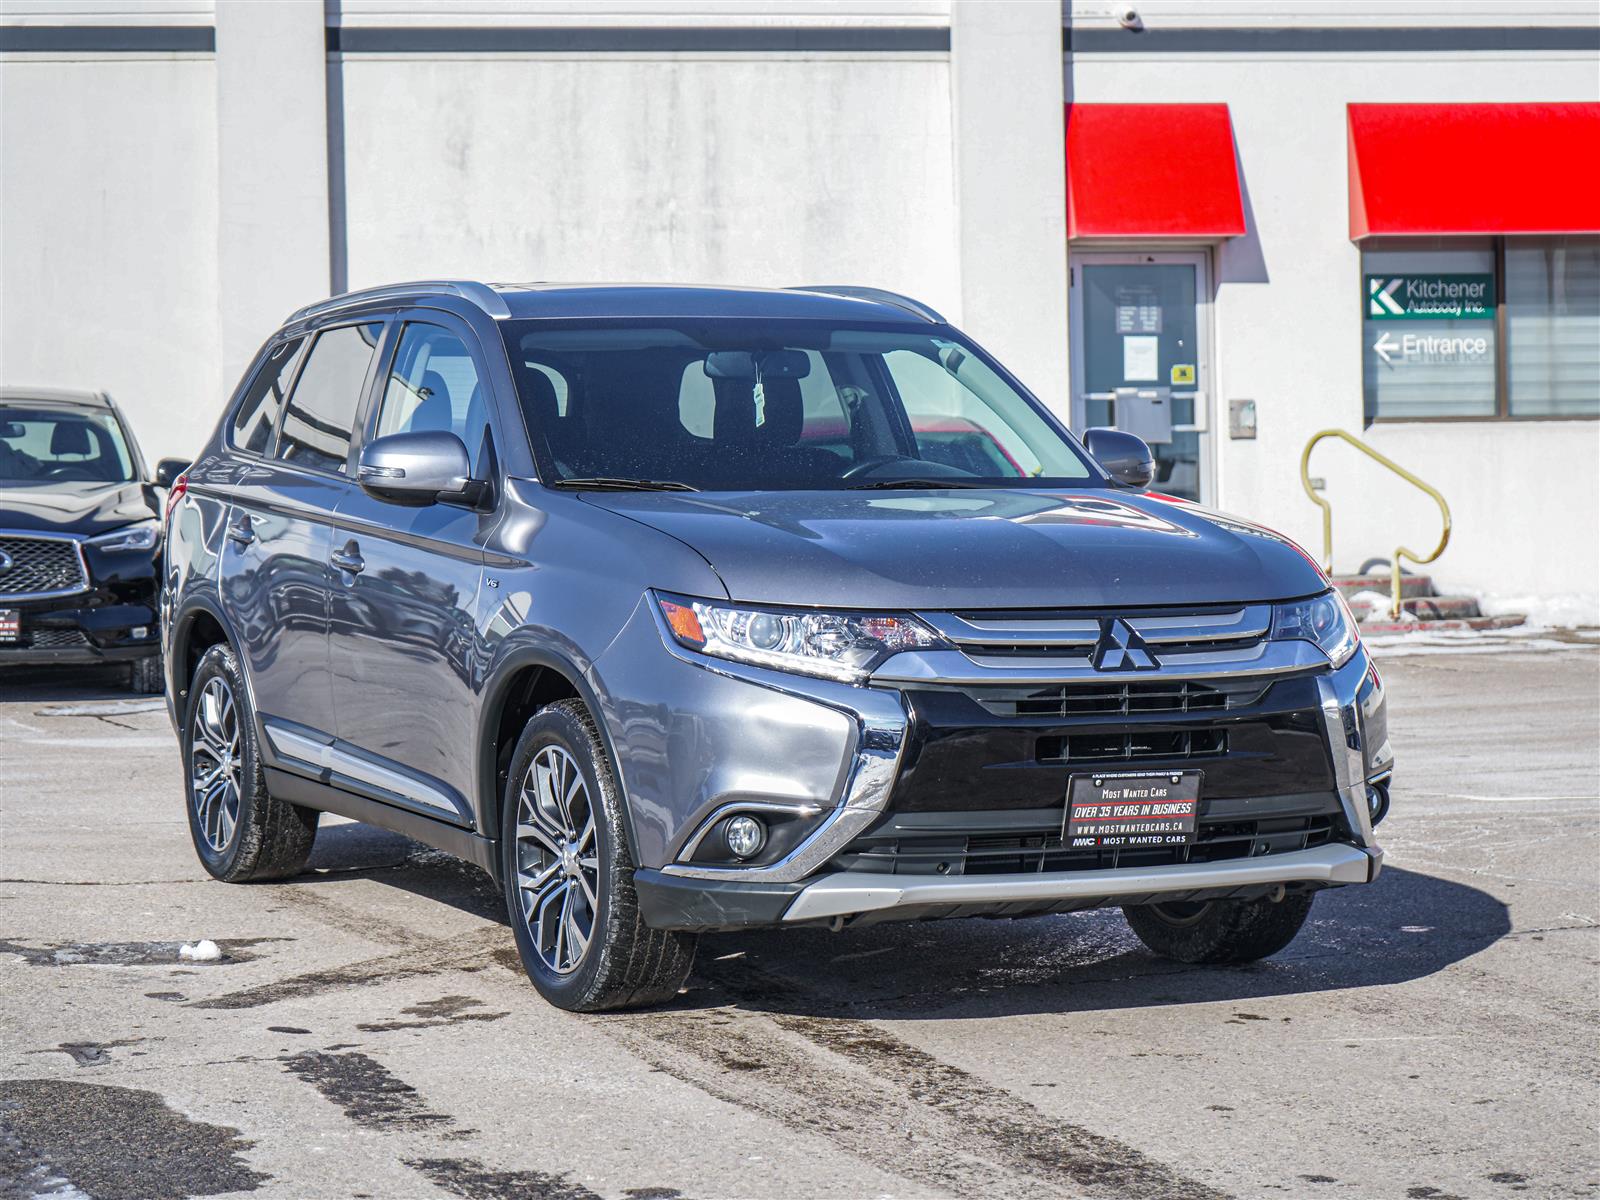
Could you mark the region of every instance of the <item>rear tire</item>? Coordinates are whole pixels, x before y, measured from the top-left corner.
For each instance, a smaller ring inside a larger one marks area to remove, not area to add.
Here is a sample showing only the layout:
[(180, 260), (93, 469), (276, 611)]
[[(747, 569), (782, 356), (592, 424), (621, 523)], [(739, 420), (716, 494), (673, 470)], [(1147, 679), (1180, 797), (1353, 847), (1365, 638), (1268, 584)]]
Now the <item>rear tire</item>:
[(163, 660), (158, 654), (135, 660), (130, 664), (130, 688), (134, 693), (144, 695), (159, 695), (165, 691), (163, 672)]
[(1190, 965), (1253, 962), (1282, 950), (1295, 938), (1308, 916), (1316, 893), (1305, 891), (1287, 894), (1277, 902), (1267, 899), (1127, 906), (1123, 910), (1131, 928), (1152, 952)]
[(502, 807), (500, 853), (506, 903), (523, 967), (540, 994), (553, 1005), (570, 1011), (591, 1012), (649, 1006), (674, 999), (692, 967), (697, 937), (686, 933), (652, 929), (642, 920), (633, 883), (634, 868), (619, 792), (609, 758), (590, 712), (579, 700), (568, 699), (543, 708), (527, 724), (512, 755)]
[(233, 883), (278, 879), (297, 874), (310, 858), (320, 813), (273, 798), (267, 791), (257, 748), (255, 720), (245, 683), (232, 648), (222, 643), (207, 650), (195, 671), (183, 727), (182, 750), (186, 773), (187, 809), (192, 840), (201, 863), (214, 878)]

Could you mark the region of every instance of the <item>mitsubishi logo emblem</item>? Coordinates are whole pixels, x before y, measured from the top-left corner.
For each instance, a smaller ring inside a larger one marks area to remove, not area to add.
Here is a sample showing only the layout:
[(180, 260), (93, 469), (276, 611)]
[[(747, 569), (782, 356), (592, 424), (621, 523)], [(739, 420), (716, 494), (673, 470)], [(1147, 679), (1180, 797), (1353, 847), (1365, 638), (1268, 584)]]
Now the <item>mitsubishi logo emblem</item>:
[(1158, 669), (1159, 665), (1140, 636), (1123, 619), (1102, 619), (1100, 638), (1093, 651), (1091, 661), (1094, 668), (1100, 671), (1137, 671)]

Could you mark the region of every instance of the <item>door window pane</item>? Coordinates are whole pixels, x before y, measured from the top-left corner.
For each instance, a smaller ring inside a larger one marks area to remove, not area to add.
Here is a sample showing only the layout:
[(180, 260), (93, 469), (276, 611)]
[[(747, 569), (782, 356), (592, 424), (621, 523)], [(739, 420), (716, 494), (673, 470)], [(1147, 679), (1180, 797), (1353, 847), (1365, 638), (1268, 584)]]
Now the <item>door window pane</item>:
[(405, 325), (387, 382), (376, 429), (377, 436), (416, 431), (444, 431), (454, 433), (467, 448), (476, 475), (488, 418), (476, 366), (463, 340), (442, 327), (415, 323)]
[(327, 471), (345, 472), (355, 418), (372, 355), (384, 327), (380, 322), (329, 329), (318, 336), (295, 386), (286, 411), (276, 451), (279, 458)]
[(1506, 346), (1510, 413), (1514, 416), (1600, 416), (1600, 238), (1508, 239), (1505, 254)]
[(251, 383), (229, 427), (229, 441), (235, 448), (257, 454), (266, 453), (292, 376), (292, 370), (304, 338), (294, 338), (273, 347)]
[(1364, 406), (1367, 419), (1496, 415), (1496, 343), (1493, 246), (1488, 239), (1420, 239), (1367, 245), (1362, 252)]

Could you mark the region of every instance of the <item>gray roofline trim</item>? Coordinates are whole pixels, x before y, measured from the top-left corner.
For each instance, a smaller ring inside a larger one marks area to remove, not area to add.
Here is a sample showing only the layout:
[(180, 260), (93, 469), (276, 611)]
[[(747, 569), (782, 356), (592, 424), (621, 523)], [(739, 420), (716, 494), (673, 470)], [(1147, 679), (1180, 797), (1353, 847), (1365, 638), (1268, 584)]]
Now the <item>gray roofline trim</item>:
[(356, 27), (328, 27), (325, 47), (331, 53), (658, 52), (949, 52), (951, 39), (949, 27), (663, 26), (635, 27)]
[(1063, 45), (1067, 54), (1232, 54), (1314, 53), (1600, 51), (1600, 25), (1570, 26), (1468, 26), (1363, 28), (1341, 27), (1233, 28), (1147, 28), (1137, 31), (1114, 28), (1065, 28)]
[(0, 52), (90, 53), (189, 52), (215, 53), (215, 31), (212, 26), (102, 25), (16, 26), (0, 26)]
[(286, 326), (308, 319), (333, 313), (363, 304), (394, 300), (398, 301), (431, 296), (449, 296), (463, 299), (474, 304), (496, 320), (507, 319), (512, 315), (502, 296), (493, 288), (482, 283), (470, 281), (416, 281), (381, 286), (343, 293), (298, 309), (284, 321)]
[(944, 324), (946, 320), (940, 313), (928, 306), (907, 296), (883, 289), (850, 285), (796, 285), (785, 290), (823, 294), (897, 307), (929, 323)]

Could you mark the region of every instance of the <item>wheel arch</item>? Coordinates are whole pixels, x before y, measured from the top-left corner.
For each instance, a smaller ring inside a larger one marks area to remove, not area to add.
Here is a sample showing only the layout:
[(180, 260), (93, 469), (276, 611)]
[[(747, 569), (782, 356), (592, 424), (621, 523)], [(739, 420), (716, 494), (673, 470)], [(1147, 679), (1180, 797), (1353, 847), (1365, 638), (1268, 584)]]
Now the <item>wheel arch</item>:
[[(238, 642), (230, 623), (220, 607), (203, 598), (194, 598), (173, 618), (168, 646), (169, 670), (171, 678), (169, 693), (173, 718), (178, 722), (188, 702), (189, 685), (200, 659), (212, 645), (225, 644), (238, 651)], [(249, 689), (250, 681), (241, 659), (240, 668)]]
[(561, 653), (541, 646), (522, 646), (505, 654), (484, 689), (479, 726), (477, 784), (480, 834), (498, 842), (502, 802), (511, 755), (528, 720), (543, 707), (560, 699), (577, 698), (588, 708), (616, 776), (622, 802), (623, 818), (630, 843), (637, 844), (625, 785), (616, 748), (606, 723), (600, 696), (581, 669)]

